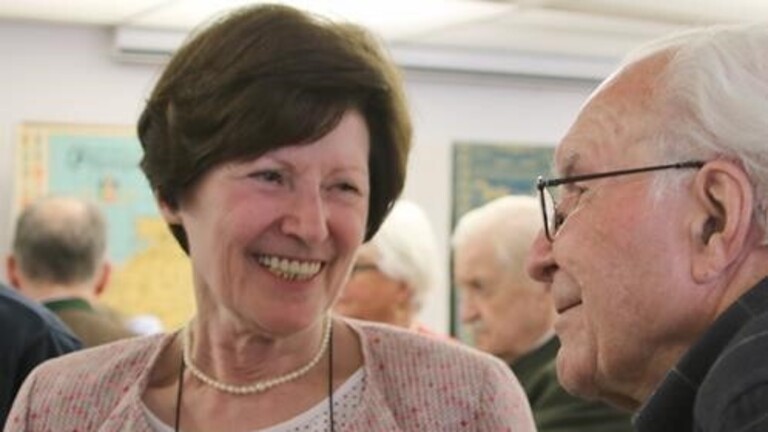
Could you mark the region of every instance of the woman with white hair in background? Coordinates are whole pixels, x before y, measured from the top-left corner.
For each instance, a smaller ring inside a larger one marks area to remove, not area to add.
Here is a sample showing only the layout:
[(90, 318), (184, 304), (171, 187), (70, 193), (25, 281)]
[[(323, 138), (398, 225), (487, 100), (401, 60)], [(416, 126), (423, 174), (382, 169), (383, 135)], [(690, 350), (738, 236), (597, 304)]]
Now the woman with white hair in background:
[(427, 293), (437, 285), (440, 273), (440, 266), (437, 256), (437, 248), (431, 223), (422, 208), (410, 201), (398, 200), (375, 236), (359, 248), (350, 279), (335, 307), (336, 312), (347, 317), (380, 322), (415, 330), (421, 333), (437, 335), (415, 319), (423, 306)]

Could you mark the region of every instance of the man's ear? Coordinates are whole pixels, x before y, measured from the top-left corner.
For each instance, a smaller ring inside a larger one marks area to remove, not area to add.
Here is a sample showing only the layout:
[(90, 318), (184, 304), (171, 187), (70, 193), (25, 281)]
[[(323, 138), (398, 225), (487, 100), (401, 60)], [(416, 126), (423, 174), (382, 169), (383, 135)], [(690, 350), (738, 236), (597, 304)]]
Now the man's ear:
[(397, 286), (397, 292), (395, 297), (398, 304), (402, 307), (406, 308), (410, 308), (413, 295), (413, 293), (411, 289), (405, 281), (400, 281)]
[(692, 275), (696, 281), (705, 282), (717, 277), (734, 262), (738, 259), (744, 248), (748, 246), (749, 234), (752, 227), (754, 204), (754, 195), (752, 185), (742, 167), (730, 162), (721, 160), (716, 160), (707, 163), (699, 170), (692, 185), (694, 198), (696, 203), (696, 213), (691, 226), (691, 240), (695, 247), (692, 263)]
[(6, 271), (8, 279), (9, 284), (16, 289), (21, 291), (21, 278), (20, 271), (18, 267), (18, 263), (13, 255), (9, 255), (6, 260)]
[(110, 280), (111, 272), (112, 268), (109, 262), (105, 261), (100, 266), (94, 286), (94, 294), (97, 298), (102, 295), (106, 289)]

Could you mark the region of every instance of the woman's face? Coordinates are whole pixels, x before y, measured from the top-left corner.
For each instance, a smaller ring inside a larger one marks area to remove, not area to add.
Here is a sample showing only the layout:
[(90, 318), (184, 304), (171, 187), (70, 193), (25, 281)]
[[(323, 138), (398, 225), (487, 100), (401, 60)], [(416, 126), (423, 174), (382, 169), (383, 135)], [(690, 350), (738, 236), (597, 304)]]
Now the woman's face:
[(279, 148), (252, 161), (223, 164), (209, 171), (181, 202), (178, 210), (162, 209), (168, 222), (182, 224), (188, 236), (199, 312), (203, 317), (237, 322), (276, 336), (290, 334), (312, 325), (329, 307), (345, 283), (357, 249), (364, 239), (368, 211), (369, 183), (368, 167), (369, 137), (365, 121), (357, 111), (348, 111), (332, 132), (313, 143)]

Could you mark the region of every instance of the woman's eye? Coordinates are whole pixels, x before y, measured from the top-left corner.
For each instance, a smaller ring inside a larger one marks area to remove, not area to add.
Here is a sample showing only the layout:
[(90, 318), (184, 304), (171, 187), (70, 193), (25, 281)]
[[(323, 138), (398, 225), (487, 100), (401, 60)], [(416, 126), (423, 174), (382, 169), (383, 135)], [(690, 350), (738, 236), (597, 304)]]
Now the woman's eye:
[(351, 183), (346, 182), (342, 182), (337, 185), (337, 188), (342, 191), (347, 192), (359, 193), (359, 188), (355, 185)]
[(328, 191), (335, 191), (340, 192), (346, 194), (350, 194), (361, 195), (361, 189), (356, 182), (350, 181), (342, 180), (331, 183), (328, 187)]
[(266, 170), (264, 171), (259, 171), (251, 174), (250, 177), (263, 181), (271, 183), (282, 183), (284, 179), (283, 175), (279, 171), (273, 170)]

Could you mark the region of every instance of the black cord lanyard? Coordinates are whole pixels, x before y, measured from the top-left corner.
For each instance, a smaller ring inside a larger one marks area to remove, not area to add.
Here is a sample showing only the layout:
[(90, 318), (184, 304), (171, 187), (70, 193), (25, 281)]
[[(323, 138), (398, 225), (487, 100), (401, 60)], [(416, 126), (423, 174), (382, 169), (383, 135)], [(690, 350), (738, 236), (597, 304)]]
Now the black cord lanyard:
[(334, 432), (335, 429), (334, 422), (333, 395), (333, 326), (332, 322), (329, 336), (329, 340), (328, 383), (329, 416), (330, 428), (330, 432)]
[[(328, 376), (328, 389), (329, 411), (329, 416), (330, 432), (335, 432), (335, 428), (333, 402), (333, 330), (331, 326), (329, 337)], [(176, 432), (180, 431), (181, 406), (183, 391), (183, 375), (185, 368), (185, 364), (182, 357), (181, 364), (179, 370), (178, 385), (176, 399), (174, 430)]]
[(185, 368), (185, 363), (182, 355), (181, 364), (179, 370), (178, 384), (176, 400), (175, 414), (174, 431), (179, 432), (180, 416), (182, 396), (183, 380), (183, 375)]

